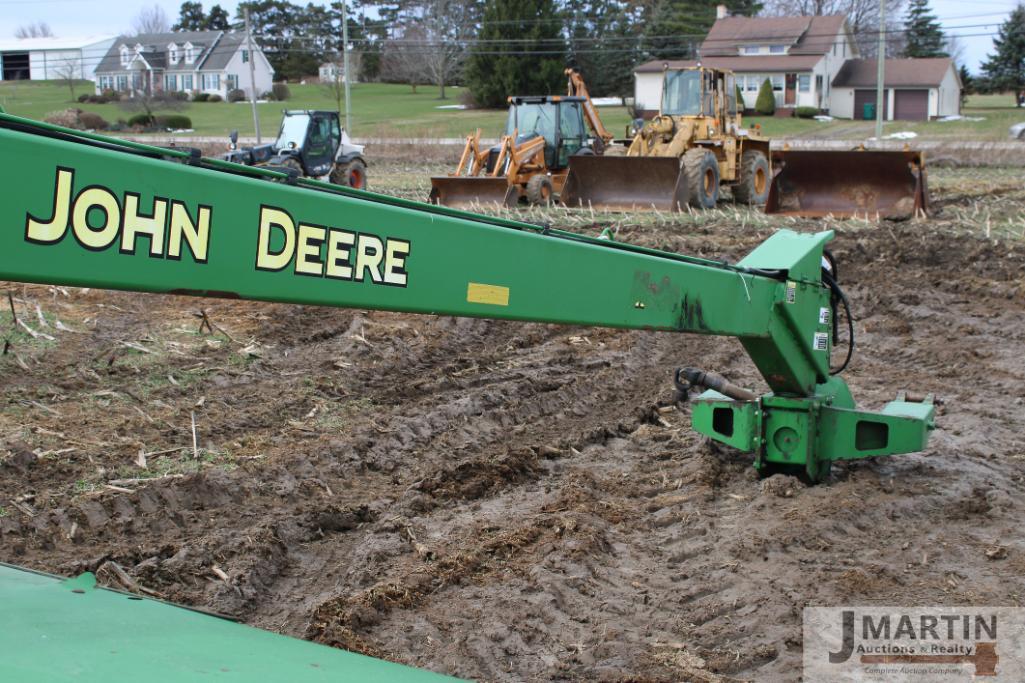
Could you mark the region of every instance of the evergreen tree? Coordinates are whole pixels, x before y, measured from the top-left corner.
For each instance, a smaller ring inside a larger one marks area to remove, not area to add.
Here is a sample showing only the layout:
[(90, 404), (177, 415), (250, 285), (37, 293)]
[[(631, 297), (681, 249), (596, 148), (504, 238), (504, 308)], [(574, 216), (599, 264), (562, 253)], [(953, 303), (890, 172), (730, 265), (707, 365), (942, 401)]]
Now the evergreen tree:
[(975, 80), (964, 64), (959, 67), (958, 73), (962, 86), (962, 95), (963, 97), (970, 94), (975, 94)]
[(946, 38), (935, 15), (931, 11), (928, 0), (910, 0), (907, 14), (905, 20), (905, 45), (903, 56), (909, 58), (921, 58), (944, 57), (949, 56), (945, 50)]
[(568, 64), (580, 70), (592, 95), (597, 96), (614, 95), (627, 97), (633, 90), (633, 68), (641, 59), (638, 48), (638, 25), (633, 19), (629, 5), (621, 0), (567, 0), (564, 4), (568, 42)]
[(486, 0), (482, 20), (483, 26), (466, 66), (465, 81), (476, 103), (485, 107), (502, 107), (510, 95), (546, 95), (563, 91), (565, 62), (564, 57), (565, 48), (561, 23), (553, 0)]
[(206, 17), (201, 3), (187, 1), (182, 3), (178, 20), (172, 27), (172, 31), (199, 31), (204, 29), (206, 21)]
[(999, 30), (994, 40), (995, 54), (990, 55), (981, 68), (989, 89), (996, 92), (1013, 91), (1017, 100), (1025, 94), (1025, 5), (1019, 4)]
[(228, 12), (222, 8), (219, 4), (215, 4), (210, 10), (205, 21), (205, 28), (208, 30), (229, 30), (230, 26), (230, 18)]
[(773, 88), (770, 79), (766, 78), (763, 82), (758, 93), (755, 106), (755, 111), (760, 114), (765, 115), (771, 115), (775, 113), (775, 98)]

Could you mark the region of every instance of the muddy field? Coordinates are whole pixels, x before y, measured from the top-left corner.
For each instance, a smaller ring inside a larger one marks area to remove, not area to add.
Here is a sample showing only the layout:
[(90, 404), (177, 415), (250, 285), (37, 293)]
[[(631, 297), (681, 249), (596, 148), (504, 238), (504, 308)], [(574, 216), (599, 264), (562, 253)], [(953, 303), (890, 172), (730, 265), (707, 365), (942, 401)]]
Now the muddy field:
[[(930, 447), (925, 453), (835, 466), (829, 484), (811, 488), (781, 477), (759, 482), (747, 455), (714, 446), (688, 429), (688, 415), (672, 406), (671, 373), (678, 365), (699, 365), (761, 391), (755, 369), (734, 340), (12, 285), (8, 286), (21, 325), (14, 329), (5, 296), (0, 331), (10, 344), (0, 361), (0, 560), (63, 574), (94, 571), (108, 584), (220, 612), (257, 626), (458, 676), (491, 681), (792, 681), (801, 675), (801, 609), (808, 604), (1022, 604), (1025, 599), (1025, 434), (1025, 194), (1018, 169), (937, 169), (932, 180), (941, 216), (931, 223), (835, 223), (840, 274), (854, 305), (859, 348), (846, 377), (861, 405), (877, 409), (903, 388), (943, 397)], [(605, 217), (626, 241), (708, 256), (738, 259), (778, 226), (818, 229), (821, 223), (777, 221), (729, 207), (697, 216)], [(410, 196), (426, 190), (421, 167), (392, 160), (374, 168), (376, 187)], [(595, 223), (592, 216), (547, 211), (545, 219), (569, 227)], [(200, 330), (202, 308), (213, 326)]]

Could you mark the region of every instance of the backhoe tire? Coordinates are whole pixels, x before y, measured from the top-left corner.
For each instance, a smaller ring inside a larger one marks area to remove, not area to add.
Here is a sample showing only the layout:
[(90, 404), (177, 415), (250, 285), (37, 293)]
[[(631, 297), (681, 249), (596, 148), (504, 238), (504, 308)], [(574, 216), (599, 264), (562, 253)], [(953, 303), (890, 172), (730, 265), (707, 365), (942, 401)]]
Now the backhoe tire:
[(719, 185), (720, 177), (718, 161), (712, 152), (701, 148), (694, 148), (687, 151), (683, 156), (682, 164), (688, 185), (690, 204), (696, 208), (709, 209), (715, 208), (719, 197)]
[(330, 177), (330, 181), (335, 184), (361, 190), (368, 190), (367, 171), (366, 165), (358, 159), (355, 159), (346, 163), (336, 165), (332, 170)]
[(554, 191), (552, 182), (545, 174), (534, 174), (528, 181), (526, 185), (526, 197), (529, 204), (536, 206), (551, 206), (554, 201), (553, 197)]
[(740, 166), (739, 181), (733, 188), (734, 199), (737, 203), (761, 206), (765, 204), (768, 196), (771, 176), (769, 161), (761, 150), (748, 150), (743, 153)]

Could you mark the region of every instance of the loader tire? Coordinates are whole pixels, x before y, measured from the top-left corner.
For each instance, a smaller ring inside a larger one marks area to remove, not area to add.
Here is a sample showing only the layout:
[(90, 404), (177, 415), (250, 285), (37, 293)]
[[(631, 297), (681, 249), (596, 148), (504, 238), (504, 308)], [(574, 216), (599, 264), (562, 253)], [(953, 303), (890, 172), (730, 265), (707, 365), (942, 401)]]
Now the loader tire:
[(365, 164), (357, 158), (346, 163), (336, 165), (332, 170), (330, 177), (330, 181), (335, 184), (361, 190), (368, 190), (367, 173), (367, 169)]
[(768, 160), (763, 152), (759, 150), (750, 150), (744, 152), (742, 156), (738, 184), (734, 186), (733, 191), (734, 197), (737, 203), (761, 206), (765, 204), (768, 196), (771, 174)]
[(690, 201), (690, 205), (696, 208), (710, 209), (715, 208), (719, 197), (719, 184), (720, 178), (718, 162), (714, 154), (702, 148), (694, 148), (684, 153), (682, 164), (688, 186)]
[(526, 197), (530, 205), (543, 206), (551, 206), (553, 202), (553, 197), (554, 189), (551, 181), (545, 174), (536, 174), (528, 180), (526, 187)]

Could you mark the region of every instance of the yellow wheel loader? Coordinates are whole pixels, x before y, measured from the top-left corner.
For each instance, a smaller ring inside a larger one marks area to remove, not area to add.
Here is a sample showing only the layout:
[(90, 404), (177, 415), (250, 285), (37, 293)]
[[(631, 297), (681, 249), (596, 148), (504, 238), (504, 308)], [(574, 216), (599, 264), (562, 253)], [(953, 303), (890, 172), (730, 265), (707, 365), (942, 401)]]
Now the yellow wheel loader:
[(769, 141), (742, 128), (741, 116), (737, 111), (735, 78), (731, 71), (701, 67), (665, 71), (660, 115), (644, 125), (630, 143), (624, 157), (608, 153), (602, 158), (575, 158), (571, 160), (563, 201), (567, 206), (631, 209), (683, 210), (687, 204), (700, 208), (713, 208), (718, 201), (720, 185), (730, 186), (737, 201), (760, 205), (766, 201), (771, 180)]
[(567, 69), (568, 91), (567, 96), (511, 97), (506, 129), (498, 146), (481, 149), (480, 130), (468, 136), (455, 172), (447, 176), (431, 177), (430, 203), (464, 208), (476, 205), (497, 204), (512, 207), (523, 201), (532, 205), (549, 205), (555, 202), (564, 187), (570, 158), (601, 154), (613, 137), (603, 126), (581, 76), (575, 69)]

